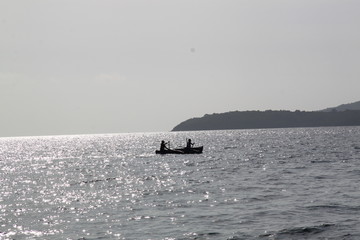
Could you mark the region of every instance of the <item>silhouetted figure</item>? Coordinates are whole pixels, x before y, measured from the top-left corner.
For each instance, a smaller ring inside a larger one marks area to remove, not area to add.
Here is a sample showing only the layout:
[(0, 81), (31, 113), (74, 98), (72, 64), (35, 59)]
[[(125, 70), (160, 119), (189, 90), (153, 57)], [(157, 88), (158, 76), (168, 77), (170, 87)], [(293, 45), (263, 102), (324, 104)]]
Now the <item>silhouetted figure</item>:
[(188, 139), (187, 142), (186, 148), (190, 149), (194, 144), (191, 142), (191, 139)]
[(162, 140), (160, 148), (160, 151), (164, 151), (168, 149), (164, 140)]

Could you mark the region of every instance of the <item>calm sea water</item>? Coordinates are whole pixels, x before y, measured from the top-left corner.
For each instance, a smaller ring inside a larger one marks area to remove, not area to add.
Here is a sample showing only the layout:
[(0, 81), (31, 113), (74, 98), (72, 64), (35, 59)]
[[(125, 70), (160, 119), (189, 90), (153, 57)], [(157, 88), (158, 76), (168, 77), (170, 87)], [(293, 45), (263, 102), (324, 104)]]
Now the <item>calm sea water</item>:
[[(173, 239), (179, 240), (226, 239), (230, 240), (251, 239), (360, 239), (360, 127), (341, 127), (335, 128), (278, 129), (160, 133), (39, 137), (13, 138), (0, 138), (0, 239)], [(204, 153), (200, 155), (154, 155), (162, 140), (170, 140), (173, 147), (184, 145), (186, 138), (191, 138), (199, 145), (204, 145)]]

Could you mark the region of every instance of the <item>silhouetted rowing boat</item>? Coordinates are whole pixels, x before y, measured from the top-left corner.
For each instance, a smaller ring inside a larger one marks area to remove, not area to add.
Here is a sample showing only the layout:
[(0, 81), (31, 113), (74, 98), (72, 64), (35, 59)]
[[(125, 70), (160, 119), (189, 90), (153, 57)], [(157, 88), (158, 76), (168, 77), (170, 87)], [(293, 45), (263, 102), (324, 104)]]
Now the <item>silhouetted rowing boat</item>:
[(184, 148), (170, 149), (166, 149), (162, 151), (158, 150), (156, 150), (156, 154), (201, 154), (203, 150), (203, 146), (199, 146), (201, 147)]

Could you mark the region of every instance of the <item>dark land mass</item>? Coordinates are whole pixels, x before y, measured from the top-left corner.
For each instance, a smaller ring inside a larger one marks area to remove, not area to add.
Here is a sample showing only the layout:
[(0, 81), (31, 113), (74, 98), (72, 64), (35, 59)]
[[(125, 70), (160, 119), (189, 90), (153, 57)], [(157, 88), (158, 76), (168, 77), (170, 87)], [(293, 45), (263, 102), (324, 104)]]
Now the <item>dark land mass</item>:
[(296, 111), (292, 112), (283, 110), (279, 111), (274, 111), (270, 110), (266, 111), (244, 111), (242, 112), (238, 111), (223, 113), (207, 114), (199, 118), (193, 118), (185, 121), (176, 126), (172, 131), (187, 131), (210, 130), (242, 129), (274, 128), (285, 128), (308, 127), (342, 126), (360, 126), (360, 106), (358, 110), (348, 110), (341, 105), (339, 110), (336, 108), (331, 108), (320, 111), (309, 112), (303, 111)]
[(327, 112), (336, 110), (337, 111), (355, 110), (360, 110), (360, 101), (356, 102), (347, 104), (343, 104), (336, 107), (330, 108), (328, 108), (321, 111), (327, 111)]

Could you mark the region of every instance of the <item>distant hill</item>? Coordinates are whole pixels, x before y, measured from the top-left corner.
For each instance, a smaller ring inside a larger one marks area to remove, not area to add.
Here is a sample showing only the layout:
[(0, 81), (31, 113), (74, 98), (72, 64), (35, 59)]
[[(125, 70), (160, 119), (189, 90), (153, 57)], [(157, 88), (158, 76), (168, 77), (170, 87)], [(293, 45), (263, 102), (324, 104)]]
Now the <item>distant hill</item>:
[[(186, 131), (209, 130), (243, 129), (272, 128), (283, 128), (306, 127), (338, 126), (360, 126), (360, 110), (348, 110), (348, 106), (355, 107), (358, 103), (342, 105), (336, 108), (331, 108), (316, 112), (294, 111), (274, 111), (270, 110), (266, 111), (238, 111), (222, 113), (207, 114), (202, 117), (189, 119), (174, 127), (172, 131)], [(345, 105), (345, 110), (343, 110)]]
[(327, 112), (336, 110), (337, 111), (355, 110), (360, 110), (360, 101), (356, 102), (347, 104), (343, 104), (336, 107), (328, 108), (321, 111), (323, 111)]

